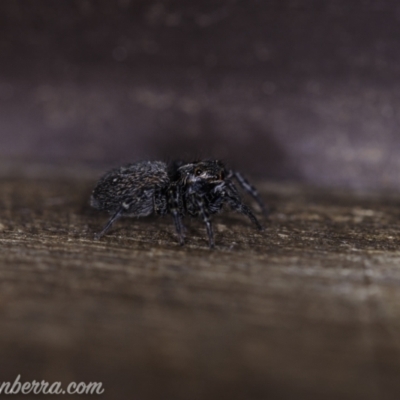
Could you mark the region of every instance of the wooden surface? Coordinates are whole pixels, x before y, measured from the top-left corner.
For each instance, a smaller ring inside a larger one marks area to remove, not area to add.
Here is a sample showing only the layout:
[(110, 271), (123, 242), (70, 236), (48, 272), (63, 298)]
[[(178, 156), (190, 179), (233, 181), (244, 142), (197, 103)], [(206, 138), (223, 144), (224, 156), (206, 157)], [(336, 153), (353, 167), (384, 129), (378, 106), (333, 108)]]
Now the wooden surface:
[(262, 185), (263, 197), (274, 209), (264, 233), (258, 233), (242, 216), (228, 213), (215, 218), (216, 250), (208, 250), (205, 229), (200, 221), (187, 221), (187, 246), (178, 246), (170, 218), (126, 219), (117, 223), (111, 233), (98, 242), (91, 239), (108, 217), (88, 208), (88, 198), (95, 181), (90, 179), (47, 178), (43, 179), (1, 178), (0, 186), (0, 381), (13, 381), (19, 373), (22, 381), (41, 380), (60, 381), (65, 385), (72, 381), (102, 381), (106, 391), (102, 398), (119, 399), (378, 399), (397, 399), (400, 395), (400, 197), (393, 195), (362, 195), (290, 186)]

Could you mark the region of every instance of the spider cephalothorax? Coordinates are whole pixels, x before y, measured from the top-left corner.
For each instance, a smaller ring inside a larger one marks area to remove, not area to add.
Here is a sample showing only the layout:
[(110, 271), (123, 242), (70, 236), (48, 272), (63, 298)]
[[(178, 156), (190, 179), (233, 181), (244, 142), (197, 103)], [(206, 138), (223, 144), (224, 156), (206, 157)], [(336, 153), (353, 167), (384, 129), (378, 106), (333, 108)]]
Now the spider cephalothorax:
[(110, 212), (112, 216), (108, 223), (96, 237), (99, 238), (106, 233), (113, 223), (122, 216), (131, 216), (140, 217), (155, 214), (159, 215), (172, 214), (180, 244), (184, 245), (184, 238), (182, 218), (186, 215), (201, 217), (206, 225), (210, 247), (214, 247), (214, 239), (210, 215), (220, 212), (225, 204), (232, 209), (245, 215), (261, 230), (261, 225), (249, 207), (243, 203), (232, 179), (236, 179), (240, 186), (254, 198), (266, 215), (267, 210), (256, 190), (240, 173), (226, 169), (222, 162), (215, 160), (205, 160), (190, 163), (176, 162), (169, 165), (159, 161), (144, 161), (120, 167), (112, 170), (100, 179), (92, 193), (91, 204), (94, 208)]

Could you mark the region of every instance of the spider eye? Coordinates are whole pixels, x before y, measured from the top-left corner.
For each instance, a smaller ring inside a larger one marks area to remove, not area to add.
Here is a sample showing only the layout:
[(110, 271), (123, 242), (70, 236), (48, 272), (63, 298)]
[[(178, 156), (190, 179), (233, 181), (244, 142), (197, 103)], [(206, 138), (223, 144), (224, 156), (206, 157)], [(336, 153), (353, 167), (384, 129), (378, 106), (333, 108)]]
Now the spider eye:
[(198, 169), (195, 170), (195, 175), (198, 176), (202, 174), (202, 170), (198, 168)]

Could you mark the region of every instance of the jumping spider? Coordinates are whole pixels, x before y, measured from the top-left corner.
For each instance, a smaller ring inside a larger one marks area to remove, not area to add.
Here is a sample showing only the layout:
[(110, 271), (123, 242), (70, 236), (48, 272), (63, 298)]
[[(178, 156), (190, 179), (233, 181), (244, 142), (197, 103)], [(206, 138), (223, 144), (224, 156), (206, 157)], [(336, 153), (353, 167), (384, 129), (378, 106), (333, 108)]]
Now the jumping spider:
[(107, 211), (112, 215), (109, 221), (94, 238), (99, 239), (108, 231), (116, 220), (123, 216), (142, 217), (154, 214), (159, 215), (172, 214), (180, 245), (184, 245), (184, 228), (182, 220), (185, 215), (202, 218), (206, 226), (210, 248), (214, 248), (214, 238), (210, 215), (219, 213), (226, 203), (230, 208), (247, 216), (259, 230), (263, 228), (249, 207), (243, 203), (233, 180), (237, 181), (243, 189), (253, 197), (266, 215), (267, 209), (255, 188), (238, 172), (226, 169), (222, 162), (215, 160), (205, 160), (190, 163), (174, 162), (169, 165), (160, 161), (144, 161), (126, 165), (112, 170), (105, 174), (98, 182), (92, 193), (90, 204), (96, 209)]

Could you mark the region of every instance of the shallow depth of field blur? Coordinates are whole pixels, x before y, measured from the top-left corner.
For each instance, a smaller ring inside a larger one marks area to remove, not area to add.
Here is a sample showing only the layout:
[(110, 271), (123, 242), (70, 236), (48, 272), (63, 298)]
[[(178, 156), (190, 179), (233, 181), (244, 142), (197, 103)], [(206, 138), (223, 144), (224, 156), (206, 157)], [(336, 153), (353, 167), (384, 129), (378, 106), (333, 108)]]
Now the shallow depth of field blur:
[(210, 1), (78, 0), (72, 1), (4, 0), (0, 5), (0, 164), (104, 167), (142, 159), (200, 158), (217, 157), (250, 175), (275, 180), (297, 181), (315, 185), (357, 188), (400, 189), (399, 125), (400, 113), (400, 5), (395, 1), (300, 0), (242, 1), (236, 0)]

